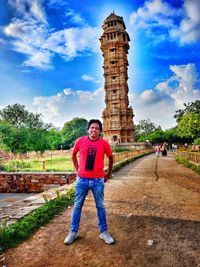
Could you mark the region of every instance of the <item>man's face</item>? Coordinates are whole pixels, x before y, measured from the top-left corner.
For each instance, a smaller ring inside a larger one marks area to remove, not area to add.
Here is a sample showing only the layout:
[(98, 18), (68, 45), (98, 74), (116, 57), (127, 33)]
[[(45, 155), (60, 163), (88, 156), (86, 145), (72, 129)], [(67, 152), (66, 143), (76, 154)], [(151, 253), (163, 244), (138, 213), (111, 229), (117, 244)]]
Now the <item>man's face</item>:
[(94, 140), (98, 139), (100, 132), (99, 124), (97, 123), (92, 123), (89, 128), (88, 130), (89, 138), (93, 140)]

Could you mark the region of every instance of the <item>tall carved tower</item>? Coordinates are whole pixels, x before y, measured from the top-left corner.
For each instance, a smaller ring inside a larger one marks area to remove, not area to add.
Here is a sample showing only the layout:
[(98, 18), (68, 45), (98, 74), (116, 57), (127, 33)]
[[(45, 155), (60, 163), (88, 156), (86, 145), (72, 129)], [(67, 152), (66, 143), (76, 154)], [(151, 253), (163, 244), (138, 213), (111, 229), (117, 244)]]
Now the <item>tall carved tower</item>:
[(106, 106), (102, 114), (103, 120), (104, 137), (112, 144), (121, 144), (121, 145), (134, 142), (133, 116), (133, 109), (129, 106), (128, 91), (128, 63), (127, 56), (129, 48), (129, 43), (130, 39), (128, 34), (125, 30), (126, 28), (122, 17), (118, 16), (113, 12), (108, 16), (104, 22), (102, 27), (104, 31), (100, 39), (101, 45), (101, 49), (103, 53), (104, 61), (104, 66), (103, 64), (105, 81), (104, 87), (105, 91), (105, 102)]

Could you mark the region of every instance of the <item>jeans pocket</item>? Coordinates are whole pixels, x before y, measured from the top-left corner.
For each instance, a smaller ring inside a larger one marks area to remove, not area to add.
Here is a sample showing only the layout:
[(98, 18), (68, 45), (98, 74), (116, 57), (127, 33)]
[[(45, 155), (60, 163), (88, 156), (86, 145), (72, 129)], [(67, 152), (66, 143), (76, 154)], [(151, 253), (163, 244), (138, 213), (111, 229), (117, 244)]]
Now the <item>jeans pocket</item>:
[(104, 178), (97, 178), (97, 181), (101, 183), (102, 184), (104, 184)]

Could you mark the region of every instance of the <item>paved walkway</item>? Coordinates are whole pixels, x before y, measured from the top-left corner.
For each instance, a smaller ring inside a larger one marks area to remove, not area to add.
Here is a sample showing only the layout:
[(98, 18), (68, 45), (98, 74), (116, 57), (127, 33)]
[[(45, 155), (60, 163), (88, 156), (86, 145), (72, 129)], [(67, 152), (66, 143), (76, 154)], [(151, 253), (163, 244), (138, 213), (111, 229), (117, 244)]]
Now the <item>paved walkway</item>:
[(184, 167), (176, 162), (171, 154), (166, 157), (157, 159), (153, 153), (128, 165), (115, 174), (112, 180), (106, 183), (105, 192), (105, 201), (108, 218), (109, 231), (114, 237), (116, 241), (115, 245), (110, 246), (105, 244), (99, 237), (97, 225), (96, 211), (92, 195), (90, 192), (84, 206), (83, 211), (80, 230), (78, 239), (70, 246), (63, 245), (63, 241), (70, 226), (71, 213), (71, 209), (67, 209), (59, 216), (55, 218), (46, 226), (36, 232), (34, 236), (14, 249), (7, 251), (3, 257), (2, 263), (8, 267), (55, 267), (59, 266), (78, 267), (116, 267), (136, 267), (200, 267), (200, 176), (191, 170)]
[[(52, 199), (56, 197), (56, 191), (54, 189), (39, 193), (0, 193), (0, 224), (3, 225), (8, 225), (14, 223), (18, 220), (39, 207), (45, 203), (44, 197), (42, 196), (47, 195), (48, 199)], [(71, 187), (71, 185), (66, 185), (55, 189), (59, 190), (61, 193), (67, 190), (67, 188)]]

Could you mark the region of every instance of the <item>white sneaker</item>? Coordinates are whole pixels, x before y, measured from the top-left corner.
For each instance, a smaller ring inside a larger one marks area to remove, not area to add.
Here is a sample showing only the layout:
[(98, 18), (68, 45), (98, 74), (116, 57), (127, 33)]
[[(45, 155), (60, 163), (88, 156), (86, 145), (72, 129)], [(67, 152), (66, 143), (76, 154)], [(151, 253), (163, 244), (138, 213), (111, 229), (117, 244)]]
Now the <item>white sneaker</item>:
[(78, 237), (78, 233), (76, 232), (70, 231), (70, 232), (66, 238), (65, 237), (64, 244), (70, 245), (68, 244), (70, 244)]
[(106, 242), (108, 244), (113, 244), (116, 242), (114, 240), (107, 231), (105, 231), (100, 234), (100, 238)]

